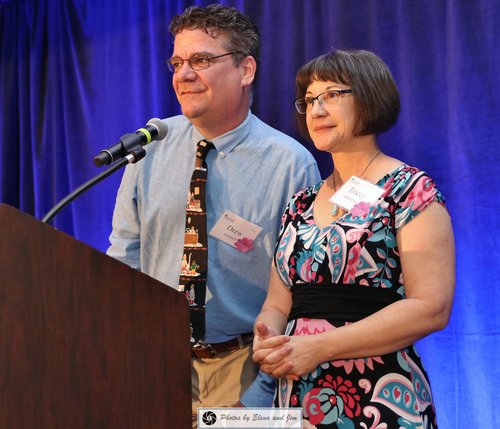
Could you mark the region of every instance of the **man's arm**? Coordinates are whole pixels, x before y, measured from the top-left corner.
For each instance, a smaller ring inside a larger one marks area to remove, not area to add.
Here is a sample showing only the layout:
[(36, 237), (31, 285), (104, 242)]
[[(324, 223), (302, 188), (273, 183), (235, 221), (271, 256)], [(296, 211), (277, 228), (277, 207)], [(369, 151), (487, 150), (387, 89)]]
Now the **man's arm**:
[(112, 231), (109, 238), (111, 244), (106, 253), (111, 256), (136, 269), (140, 270), (141, 266), (140, 261), (140, 223), (138, 211), (136, 169), (128, 166), (125, 171), (118, 191), (113, 215), (112, 226)]

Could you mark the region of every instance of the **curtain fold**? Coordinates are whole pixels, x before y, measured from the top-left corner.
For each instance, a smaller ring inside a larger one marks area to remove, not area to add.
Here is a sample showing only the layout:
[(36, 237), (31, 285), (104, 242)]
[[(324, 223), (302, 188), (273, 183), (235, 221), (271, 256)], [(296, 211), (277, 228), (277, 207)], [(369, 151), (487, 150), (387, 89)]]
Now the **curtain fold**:
[[(500, 277), (499, 219), (500, 61), (499, 2), (495, 0), (423, 0), (416, 2), (401, 0), (234, 0), (221, 3), (233, 5), (249, 14), (259, 25), (263, 39), (261, 64), (252, 110), (266, 122), (300, 140), (294, 123), (294, 79), (297, 69), (308, 60), (333, 48), (369, 49), (381, 56), (389, 64), (401, 92), (402, 110), (397, 126), (379, 137), (384, 151), (429, 172), (445, 195), (455, 228), (457, 249), (457, 293), (450, 326), (420, 342), (419, 347), (430, 373), (441, 428), (495, 428), (500, 418), (494, 381), (500, 379), (496, 356), (500, 353), (499, 290), (494, 279)], [(173, 16), (192, 4), (207, 5), (213, 1), (117, 0), (0, 0), (0, 201), (40, 218), (59, 200), (100, 171), (91, 160), (102, 149), (115, 143), (123, 134), (135, 131), (153, 117), (165, 117), (180, 113), (165, 62), (173, 48), (167, 25)], [(53, 225), (104, 252), (111, 228), (111, 217), (121, 173), (117, 173), (81, 196), (55, 217)], [(310, 142), (300, 141), (316, 156), (324, 177), (331, 171), (330, 156), (317, 152)]]

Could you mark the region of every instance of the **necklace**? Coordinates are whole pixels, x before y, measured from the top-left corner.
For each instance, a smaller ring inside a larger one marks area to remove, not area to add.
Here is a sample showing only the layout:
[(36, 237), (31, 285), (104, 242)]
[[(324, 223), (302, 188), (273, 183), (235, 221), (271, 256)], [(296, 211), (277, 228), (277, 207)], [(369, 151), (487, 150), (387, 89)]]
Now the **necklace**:
[[(380, 149), (372, 158), (368, 163), (360, 175), (361, 179), (370, 166), (380, 154), (381, 153)], [(340, 209), (339, 205), (333, 204), (331, 211), (331, 215), (336, 217), (339, 213)], [(334, 193), (337, 191), (335, 179), (335, 169), (332, 174), (332, 178)]]

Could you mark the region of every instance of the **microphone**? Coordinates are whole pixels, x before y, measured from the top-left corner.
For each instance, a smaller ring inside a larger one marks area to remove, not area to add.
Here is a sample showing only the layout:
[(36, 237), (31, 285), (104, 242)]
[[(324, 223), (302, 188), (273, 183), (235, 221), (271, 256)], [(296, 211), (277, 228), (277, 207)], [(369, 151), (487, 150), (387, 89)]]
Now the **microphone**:
[(166, 137), (168, 130), (167, 125), (161, 120), (157, 118), (153, 118), (149, 120), (144, 128), (140, 128), (134, 133), (125, 134), (125, 135), (121, 137), (120, 141), (109, 148), (101, 151), (94, 157), (94, 164), (98, 167), (110, 164), (118, 159), (126, 157), (130, 151), (140, 146), (144, 146), (155, 140), (161, 140)]

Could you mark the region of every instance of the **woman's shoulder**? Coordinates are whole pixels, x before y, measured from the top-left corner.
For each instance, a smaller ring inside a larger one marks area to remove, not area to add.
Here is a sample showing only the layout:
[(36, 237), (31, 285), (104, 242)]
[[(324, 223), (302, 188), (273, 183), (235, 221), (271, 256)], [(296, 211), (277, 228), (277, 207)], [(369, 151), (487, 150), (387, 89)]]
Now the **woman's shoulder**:
[(295, 193), (292, 197), (292, 199), (302, 199), (306, 198), (315, 197), (324, 181), (325, 180), (322, 180), (317, 183), (313, 185), (304, 188)]
[(321, 181), (313, 185), (303, 188), (292, 195), (288, 203), (289, 209), (294, 210), (301, 209), (305, 209), (311, 205), (315, 198), (320, 188), (324, 181), (322, 179)]
[(417, 167), (406, 164), (402, 164), (391, 172), (388, 176), (392, 181), (394, 187), (402, 188), (415, 186), (419, 182), (426, 182), (433, 183), (432, 179), (427, 172)]
[(382, 167), (382, 174), (379, 174), (380, 179), (378, 183), (383, 185), (387, 188), (390, 185), (400, 188), (406, 184), (409, 185), (423, 177), (430, 179), (429, 175), (425, 171), (395, 158), (388, 157), (388, 159)]

